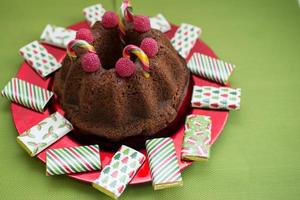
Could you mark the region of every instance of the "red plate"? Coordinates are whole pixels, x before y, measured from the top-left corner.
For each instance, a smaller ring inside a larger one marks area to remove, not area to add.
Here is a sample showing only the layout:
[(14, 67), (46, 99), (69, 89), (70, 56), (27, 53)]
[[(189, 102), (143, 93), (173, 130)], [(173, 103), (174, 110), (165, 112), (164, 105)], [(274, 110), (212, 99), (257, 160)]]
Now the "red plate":
[[(184, 104), (179, 114), (183, 114), (185, 116), (192, 113), (206, 115), (211, 117), (213, 123), (212, 130), (212, 138), (211, 145), (215, 142), (224, 127), (228, 117), (228, 111), (220, 111), (197, 109), (190, 108), (189, 103), (193, 85), (219, 86), (218, 84), (202, 79), (196, 76), (192, 76), (188, 93), (187, 103)], [(49, 108), (43, 113), (39, 113), (26, 108), (12, 102), (11, 107), (11, 111), (16, 128), (19, 134), (30, 128), (51, 114)], [(47, 79), (42, 79), (25, 61), (21, 66), (16, 76), (19, 78), (42, 87), (47, 88), (51, 90), (50, 77)], [(148, 166), (148, 162), (147, 160), (140, 169), (130, 184), (138, 184), (151, 181), (150, 171)], [(183, 137), (184, 127), (184, 123), (180, 124), (177, 124), (178, 128), (177, 130), (172, 136), (175, 143), (176, 151), (179, 158), (180, 156), (181, 146)], [(95, 180), (99, 176), (100, 172), (95, 172), (81, 173), (67, 176), (89, 183)], [(216, 57), (214, 53), (205, 43), (200, 40), (198, 40), (190, 55), (187, 59), (188, 60), (193, 52), (200, 52), (209, 56)], [(50, 147), (52, 148), (57, 148), (81, 145), (71, 137), (67, 135)], [(53, 47), (54, 46), (44, 45), (48, 51), (56, 57), (58, 61), (62, 61), (66, 54), (65, 50)], [(101, 161), (103, 166), (107, 165), (115, 152), (109, 152), (101, 151)], [(75, 30), (82, 28), (88, 28), (87, 22), (82, 22), (68, 27)], [(172, 38), (177, 28), (176, 26), (172, 26), (172, 30), (165, 34), (170, 38)], [(180, 161), (180, 166), (181, 170), (192, 164), (191, 162)], [(46, 153), (43, 151), (37, 156), (41, 161), (45, 162)], [(51, 102), (54, 104), (53, 108), (59, 108), (57, 100)], [(145, 149), (140, 151), (145, 154)]]

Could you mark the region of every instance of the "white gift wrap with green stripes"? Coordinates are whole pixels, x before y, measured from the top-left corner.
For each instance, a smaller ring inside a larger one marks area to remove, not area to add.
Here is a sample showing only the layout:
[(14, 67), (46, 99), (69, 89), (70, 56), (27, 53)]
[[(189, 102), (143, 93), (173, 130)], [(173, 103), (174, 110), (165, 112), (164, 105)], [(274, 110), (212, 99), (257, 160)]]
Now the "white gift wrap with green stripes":
[(155, 29), (159, 30), (164, 33), (170, 30), (171, 30), (171, 26), (164, 16), (160, 13), (155, 16), (150, 18), (150, 22), (152, 30), (153, 29)]
[(33, 157), (57, 141), (72, 130), (73, 128), (72, 124), (59, 113), (57, 112), (52, 114), (48, 117), (43, 120), (17, 137), (17, 141), (21, 146), (23, 148), (29, 153), (29, 155)]
[(87, 7), (83, 9), (83, 13), (89, 25), (92, 26), (98, 21), (101, 21), (102, 19), (103, 14), (104, 16), (105, 10), (101, 4), (97, 4), (95, 5), (94, 5)]
[(35, 71), (43, 78), (47, 76), (61, 67), (61, 65), (52, 54), (48, 53), (48, 52), (45, 47), (44, 47), (36, 41), (33, 41), (20, 49), (19, 52), (20, 54)]
[(235, 65), (231, 64), (215, 58), (199, 53), (194, 53), (187, 65), (191, 72), (200, 76), (208, 79), (215, 82), (225, 85), (228, 81), (235, 67)]
[(46, 157), (46, 171), (47, 175), (53, 175), (70, 174), (84, 172), (89, 171), (93, 171), (101, 169), (101, 164), (99, 146), (97, 145), (90, 145), (88, 146), (70, 147), (55, 149), (51, 149), (47, 150)]
[(41, 112), (43, 112), (46, 105), (52, 97), (53, 93), (40, 87), (22, 80), (17, 78), (12, 78), (10, 82), (5, 86), (1, 93), (4, 96), (10, 100), (14, 102), (22, 105), (28, 108)]
[(127, 146), (122, 145), (120, 149), (116, 152), (112, 159), (110, 163), (103, 168), (100, 175), (93, 183), (93, 187), (113, 198), (116, 199), (123, 193), (127, 185), (133, 178), (140, 167), (141, 167), (145, 160), (145, 156), (141, 153)]
[(194, 46), (201, 33), (201, 29), (200, 28), (193, 25), (183, 23), (177, 30), (174, 36), (171, 40), (171, 42), (173, 46), (183, 58), (187, 58), (191, 50)]
[(173, 141), (171, 138), (157, 138), (155, 139), (147, 140), (146, 143), (147, 157), (148, 155), (150, 169), (152, 178), (152, 182), (155, 190), (180, 185), (182, 185), (182, 179), (178, 161)]
[(66, 48), (68, 44), (71, 40), (75, 39), (76, 35), (76, 31), (69, 29), (63, 28), (65, 27), (60, 27), (48, 24), (43, 31), (40, 38), (42, 41), (43, 42), (57, 47)]

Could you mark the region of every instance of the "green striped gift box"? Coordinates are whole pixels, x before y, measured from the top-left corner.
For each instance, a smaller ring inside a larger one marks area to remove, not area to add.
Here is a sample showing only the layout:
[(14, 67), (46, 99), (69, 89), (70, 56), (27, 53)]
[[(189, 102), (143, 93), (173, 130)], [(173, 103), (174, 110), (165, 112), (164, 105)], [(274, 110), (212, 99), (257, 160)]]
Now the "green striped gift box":
[(98, 145), (88, 145), (90, 146), (66, 147), (68, 148), (51, 149), (47, 151), (46, 158), (46, 171), (47, 175), (52, 175), (71, 174), (89, 171), (101, 170), (101, 166), (100, 153)]
[(152, 179), (152, 184), (155, 190), (161, 189), (178, 186), (182, 186), (183, 184), (181, 174), (177, 157), (173, 141), (171, 138), (157, 138), (155, 139), (147, 140), (146, 143), (147, 156), (148, 156), (150, 168)]
[(2, 95), (14, 102), (20, 104), (24, 106), (40, 112), (43, 112), (46, 105), (52, 97), (53, 93), (40, 87), (22, 80), (17, 78), (12, 78), (10, 82), (6, 85), (2, 91)]
[(192, 73), (200, 76), (215, 82), (225, 85), (228, 81), (235, 67), (235, 65), (231, 64), (215, 58), (199, 53), (194, 53), (188, 63), (188, 67)]

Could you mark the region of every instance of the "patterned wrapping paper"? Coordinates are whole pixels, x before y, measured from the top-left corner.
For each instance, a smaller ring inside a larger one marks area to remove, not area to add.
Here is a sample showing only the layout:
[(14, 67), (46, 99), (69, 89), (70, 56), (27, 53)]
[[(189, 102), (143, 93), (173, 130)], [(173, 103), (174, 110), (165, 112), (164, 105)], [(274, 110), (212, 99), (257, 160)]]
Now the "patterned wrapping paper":
[(141, 153), (129, 147), (122, 145), (120, 149), (116, 153), (113, 157), (109, 165), (105, 166), (101, 172), (100, 176), (92, 183), (93, 187), (113, 198), (116, 199), (122, 194), (125, 189), (127, 185), (132, 179), (145, 160), (145, 156)]
[(99, 146), (97, 145), (88, 145), (90, 146), (69, 147), (65, 148), (53, 149), (48, 150), (46, 154), (46, 175), (56, 175), (76, 173), (84, 172), (89, 171), (93, 171), (101, 169), (101, 164)]
[(159, 30), (164, 33), (170, 30), (171, 30), (171, 26), (164, 16), (162, 14), (158, 14), (155, 16), (150, 18), (151, 28)]
[(187, 65), (191, 72), (200, 76), (216, 82), (225, 85), (228, 81), (235, 67), (235, 65), (231, 64), (215, 58), (202, 54), (198, 53), (194, 53)]
[(202, 160), (206, 160), (209, 158), (210, 146), (209, 144), (211, 140), (211, 130), (212, 122), (209, 116), (196, 115), (192, 114), (187, 116), (185, 124), (185, 128), (183, 144), (181, 154), (182, 152), (181, 157), (183, 160), (198, 161)]
[(208, 86), (194, 86), (193, 91), (192, 99), (191, 101), (192, 107), (203, 108), (215, 109), (226, 110), (236, 110), (240, 109), (240, 101), (241, 89), (239, 88), (235, 89), (226, 87), (219, 87), (219, 88)]
[(60, 113), (56, 112), (43, 120), (39, 123), (26, 131), (24, 133), (17, 137), (17, 141), (29, 154), (32, 157), (36, 155), (54, 143), (68, 133), (73, 129), (73, 127), (69, 121), (63, 117)]
[(89, 25), (92, 26), (98, 21), (101, 21), (102, 19), (103, 14), (104, 16), (105, 10), (102, 6), (101, 4), (95, 4), (97, 5), (93, 5), (86, 8), (84, 8), (83, 13)]
[(187, 58), (191, 50), (194, 46), (201, 33), (201, 29), (198, 27), (188, 24), (183, 23), (177, 30), (174, 36), (171, 40), (171, 42), (174, 47), (183, 58)]
[(40, 87), (22, 80), (17, 78), (12, 78), (10, 82), (6, 85), (2, 91), (2, 95), (14, 102), (22, 105), (28, 108), (41, 112), (43, 112), (45, 107), (53, 95), (53, 93)]
[(19, 51), (21, 55), (36, 72), (43, 78), (47, 76), (61, 67), (61, 64), (57, 61), (55, 57), (49, 53), (47, 51), (43, 46), (36, 41), (30, 43), (23, 47)]
[(149, 163), (152, 179), (152, 184), (155, 190), (163, 189), (178, 186), (182, 186), (183, 184), (181, 174), (177, 157), (173, 141), (171, 138), (155, 138), (157, 139), (146, 140), (146, 147)]
[(66, 48), (68, 44), (71, 40), (75, 39), (76, 35), (76, 31), (68, 29), (62, 27), (58, 27), (53, 25), (48, 24), (43, 31), (40, 38), (43, 42), (57, 47)]

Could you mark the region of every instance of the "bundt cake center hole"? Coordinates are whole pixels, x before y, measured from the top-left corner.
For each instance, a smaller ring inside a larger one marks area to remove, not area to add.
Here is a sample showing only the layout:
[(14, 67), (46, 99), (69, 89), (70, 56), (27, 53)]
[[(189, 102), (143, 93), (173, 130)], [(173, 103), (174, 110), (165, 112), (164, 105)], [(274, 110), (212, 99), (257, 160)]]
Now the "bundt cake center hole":
[[(125, 38), (125, 44), (123, 44), (120, 38), (118, 29), (110, 29), (108, 30), (103, 28), (100, 23), (97, 23), (93, 28), (93, 30), (94, 34), (97, 38), (93, 45), (94, 46), (99, 57), (101, 62), (102, 67), (107, 70), (114, 68), (117, 61), (122, 57), (122, 53), (125, 46), (131, 44), (138, 45), (137, 36), (133, 38)], [(134, 63), (137, 59), (136, 55), (131, 55), (131, 59)]]
[(118, 59), (122, 57), (122, 50), (123, 50), (122, 46), (116, 44), (114, 45), (107, 45), (109, 46), (104, 45), (104, 47), (100, 47), (96, 48), (97, 53), (100, 58), (101, 62), (103, 68), (107, 70), (114, 68), (115, 68), (115, 65), (118, 60)]
[[(124, 45), (120, 43), (116, 43), (112, 45), (101, 45), (105, 47), (102, 47), (96, 46), (96, 50), (99, 57), (101, 61), (102, 67), (107, 70), (114, 68), (117, 61), (122, 57), (122, 53), (124, 46)], [(137, 56), (131, 54), (130, 58), (134, 63), (137, 59)]]
[(114, 68), (115, 68), (115, 64), (118, 60), (118, 59), (122, 57), (123, 45), (120, 39), (118, 29), (104, 29), (100, 22), (94, 25), (92, 29), (93, 34), (96, 39), (93, 44), (98, 55), (100, 59), (102, 67), (107, 70)]

